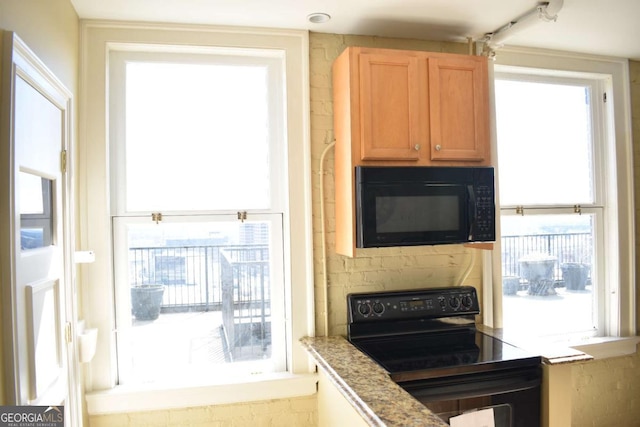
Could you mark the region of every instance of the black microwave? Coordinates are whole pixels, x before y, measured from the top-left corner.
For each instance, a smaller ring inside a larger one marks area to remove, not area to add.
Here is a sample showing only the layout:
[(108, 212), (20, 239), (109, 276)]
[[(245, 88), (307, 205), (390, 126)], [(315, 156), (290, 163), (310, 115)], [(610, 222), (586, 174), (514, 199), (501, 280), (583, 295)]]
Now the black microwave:
[(495, 208), (494, 169), (490, 167), (396, 167), (360, 166), (355, 168), (356, 180), (356, 244), (357, 248), (451, 244), (477, 242), (490, 242), (495, 240)]

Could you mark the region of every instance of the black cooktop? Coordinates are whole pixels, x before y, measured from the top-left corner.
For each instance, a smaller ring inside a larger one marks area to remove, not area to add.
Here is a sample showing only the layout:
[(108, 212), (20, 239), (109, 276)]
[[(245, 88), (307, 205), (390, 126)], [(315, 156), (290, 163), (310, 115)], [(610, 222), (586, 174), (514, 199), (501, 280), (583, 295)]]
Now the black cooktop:
[(475, 289), (471, 287), (450, 288), (435, 288), (411, 291), (353, 294), (348, 295), (349, 316), (348, 335), (349, 341), (388, 371), (396, 381), (439, 377), (483, 371), (540, 365), (541, 358), (479, 331), (475, 327), (475, 314), (480, 313)]

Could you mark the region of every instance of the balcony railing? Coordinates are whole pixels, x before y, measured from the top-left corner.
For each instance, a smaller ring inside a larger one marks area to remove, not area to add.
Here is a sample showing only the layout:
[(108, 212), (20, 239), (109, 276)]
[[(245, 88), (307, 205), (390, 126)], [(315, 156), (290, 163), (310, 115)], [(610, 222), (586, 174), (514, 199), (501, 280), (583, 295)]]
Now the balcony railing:
[[(234, 295), (234, 301), (239, 307), (257, 303), (258, 299), (269, 302), (269, 291), (266, 286), (269, 280), (268, 261), (268, 247), (264, 245), (221, 245), (217, 246), (142, 247), (130, 248), (129, 278), (131, 286), (154, 284), (164, 284), (165, 288), (161, 309), (162, 313), (175, 312), (221, 310), (223, 298), (223, 266), (232, 264), (235, 274), (236, 291)], [(258, 286), (254, 280), (256, 276), (260, 276)], [(249, 285), (244, 280), (253, 280)]]
[(555, 264), (553, 270), (553, 281), (562, 283), (562, 266), (568, 263), (574, 263), (589, 266), (593, 265), (593, 238), (591, 233), (563, 233), (561, 234), (549, 234), (506, 236), (501, 237), (502, 255), (502, 277), (523, 277), (522, 265), (519, 261), (534, 254), (546, 255), (555, 258)]
[[(253, 318), (257, 312), (266, 317), (259, 322), (264, 325), (270, 313), (270, 305), (268, 247), (264, 245), (221, 245), (217, 246), (141, 247), (130, 248), (130, 285), (165, 284), (161, 313), (174, 312), (222, 310), (223, 304), (224, 283), (228, 284), (227, 305), (232, 301), (234, 318)], [(554, 269), (554, 281), (562, 282), (561, 266), (566, 263), (578, 263), (590, 266), (593, 262), (593, 239), (591, 233), (565, 233), (561, 234), (502, 236), (502, 276), (522, 277), (520, 258), (536, 253), (548, 255), (556, 258)]]
[(144, 247), (130, 248), (130, 286), (165, 284), (160, 313), (196, 311), (221, 311), (225, 358), (229, 361), (269, 357), (271, 349), (271, 314), (269, 260), (269, 247), (264, 245)]

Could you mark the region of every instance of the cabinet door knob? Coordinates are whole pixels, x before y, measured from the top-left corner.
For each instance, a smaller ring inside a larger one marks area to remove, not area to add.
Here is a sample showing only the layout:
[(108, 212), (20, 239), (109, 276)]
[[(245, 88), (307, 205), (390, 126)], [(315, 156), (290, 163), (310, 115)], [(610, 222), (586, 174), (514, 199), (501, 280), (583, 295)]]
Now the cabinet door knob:
[(440, 151), (442, 147), (440, 146), (442, 145), (438, 144), (435, 146), (435, 150), (438, 151)]
[(421, 146), (419, 145), (421, 144), (416, 144), (414, 147), (415, 150), (418, 151), (419, 151)]

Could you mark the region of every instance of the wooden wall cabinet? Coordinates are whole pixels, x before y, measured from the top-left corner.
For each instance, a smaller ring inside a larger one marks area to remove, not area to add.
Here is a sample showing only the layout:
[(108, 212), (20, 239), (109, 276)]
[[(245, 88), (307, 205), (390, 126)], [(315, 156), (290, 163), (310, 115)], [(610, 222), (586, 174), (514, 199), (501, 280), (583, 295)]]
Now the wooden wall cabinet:
[(338, 253), (349, 256), (355, 256), (355, 202), (354, 167), (359, 165), (422, 166), (490, 165), (488, 85), (487, 61), (485, 57), (417, 51), (348, 47), (333, 63), (334, 126), (336, 142), (335, 165), (336, 187), (336, 248)]

